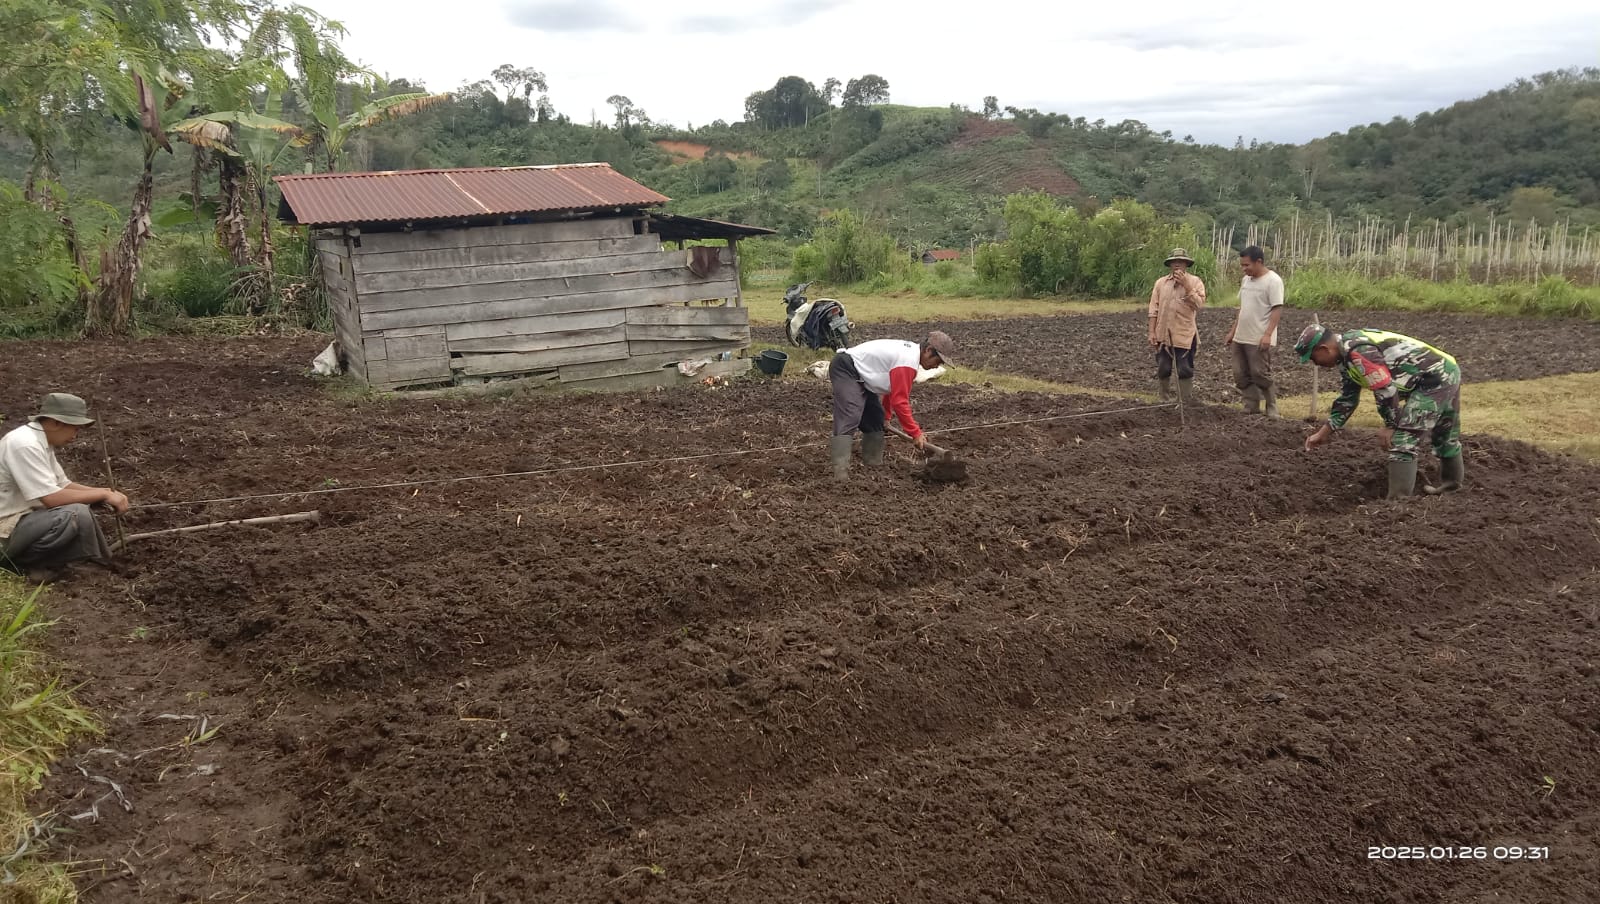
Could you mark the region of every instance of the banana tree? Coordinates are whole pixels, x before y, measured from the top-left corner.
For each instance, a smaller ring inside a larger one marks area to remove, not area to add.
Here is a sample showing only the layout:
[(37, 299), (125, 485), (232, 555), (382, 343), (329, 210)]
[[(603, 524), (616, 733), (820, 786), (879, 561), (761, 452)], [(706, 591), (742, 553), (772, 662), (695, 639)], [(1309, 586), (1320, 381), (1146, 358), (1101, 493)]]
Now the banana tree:
[(340, 114), (340, 91), (355, 82), (355, 90), (369, 93), (382, 86), (371, 71), (354, 63), (345, 56), (335, 40), (343, 34), (342, 27), (297, 7), (273, 24), (273, 37), (286, 32), (293, 49), (294, 66), (299, 76), (293, 86), (297, 99), (310, 120), (307, 130), (312, 135), (314, 150), (307, 167), (309, 172), (319, 160), (328, 172), (336, 169), (348, 138), (360, 130), (385, 121), (418, 112), (448, 100), (449, 93), (432, 94), (425, 92), (407, 93), (372, 100), (348, 115)]
[[(308, 146), (312, 137), (299, 127), (280, 119), (282, 82), (269, 83), (263, 111), (243, 110), (211, 113), (181, 121), (172, 127), (173, 133), (183, 141), (218, 154), (221, 162), (221, 196), (217, 214), (219, 234), (228, 237), (226, 245), (236, 267), (252, 269), (255, 277), (244, 292), (248, 312), (256, 316), (264, 312), (266, 299), (271, 293), (275, 254), (271, 230), (272, 209), (268, 191), (273, 173), (294, 149)], [(250, 252), (247, 230), (252, 219), (259, 228), (255, 254)]]
[(325, 120), (314, 111), (316, 139), (324, 155), (327, 172), (335, 170), (342, 155), (345, 143), (354, 133), (377, 124), (416, 113), (449, 100), (452, 94), (406, 93), (373, 100), (342, 119)]
[(101, 250), (100, 272), (86, 312), (85, 332), (89, 335), (125, 335), (131, 331), (132, 304), (144, 246), (151, 236), (151, 211), (153, 200), (153, 164), (156, 153), (162, 150), (173, 152), (162, 121), (177, 107), (188, 87), (163, 67), (148, 75), (138, 70), (129, 73), (135, 99), (129, 108), (138, 112), (129, 125), (136, 125), (143, 142), (143, 163), (127, 222), (117, 242)]

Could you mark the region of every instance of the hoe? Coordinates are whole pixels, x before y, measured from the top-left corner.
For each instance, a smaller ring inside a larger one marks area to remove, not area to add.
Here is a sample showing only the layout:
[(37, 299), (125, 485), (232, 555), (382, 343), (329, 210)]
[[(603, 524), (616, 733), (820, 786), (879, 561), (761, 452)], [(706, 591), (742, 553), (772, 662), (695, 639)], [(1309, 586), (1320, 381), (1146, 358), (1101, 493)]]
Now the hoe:
[[(960, 482), (968, 477), (967, 465), (952, 452), (925, 441), (925, 448), (929, 453), (922, 473), (926, 479), (936, 482)], [(889, 431), (902, 438), (911, 440), (911, 437), (898, 427), (891, 424), (885, 426)]]

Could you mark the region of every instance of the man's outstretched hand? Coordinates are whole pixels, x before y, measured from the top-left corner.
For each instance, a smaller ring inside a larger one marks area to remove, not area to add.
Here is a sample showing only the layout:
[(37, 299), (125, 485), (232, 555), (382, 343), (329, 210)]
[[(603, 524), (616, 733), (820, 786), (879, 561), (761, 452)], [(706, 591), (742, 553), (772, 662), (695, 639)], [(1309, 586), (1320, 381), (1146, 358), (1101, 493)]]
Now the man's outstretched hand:
[(1331, 441), (1333, 432), (1331, 426), (1324, 424), (1318, 430), (1311, 434), (1305, 439), (1304, 446), (1304, 450), (1308, 452), (1327, 444)]

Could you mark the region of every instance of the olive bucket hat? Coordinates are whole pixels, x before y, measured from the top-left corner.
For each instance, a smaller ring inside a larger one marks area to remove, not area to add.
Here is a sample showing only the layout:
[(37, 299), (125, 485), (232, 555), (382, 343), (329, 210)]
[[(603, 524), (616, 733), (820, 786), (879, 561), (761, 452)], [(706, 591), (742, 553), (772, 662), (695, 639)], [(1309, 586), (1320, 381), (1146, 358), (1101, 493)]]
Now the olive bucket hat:
[(1169, 266), (1173, 261), (1178, 260), (1183, 261), (1192, 267), (1196, 261), (1189, 255), (1185, 248), (1174, 248), (1164, 262), (1164, 266)]
[(1294, 347), (1294, 351), (1301, 363), (1309, 361), (1312, 352), (1326, 337), (1329, 331), (1328, 327), (1315, 323), (1308, 326), (1303, 330)]
[(34, 421), (46, 418), (70, 425), (79, 426), (93, 424), (94, 420), (89, 414), (87, 403), (81, 398), (75, 395), (64, 393), (51, 393), (44, 396), (40, 403), (39, 411), (30, 419)]

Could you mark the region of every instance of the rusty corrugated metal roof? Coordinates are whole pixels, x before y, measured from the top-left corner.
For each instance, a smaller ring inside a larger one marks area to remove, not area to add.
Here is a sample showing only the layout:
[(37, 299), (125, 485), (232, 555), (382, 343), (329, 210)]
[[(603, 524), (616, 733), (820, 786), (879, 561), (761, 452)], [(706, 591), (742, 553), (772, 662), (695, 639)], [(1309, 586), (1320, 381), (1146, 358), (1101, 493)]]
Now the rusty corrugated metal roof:
[(670, 199), (618, 173), (605, 163), (567, 165), (291, 175), (275, 177), (292, 222), (311, 226), (461, 218), (486, 216), (648, 207), (666, 203)]

